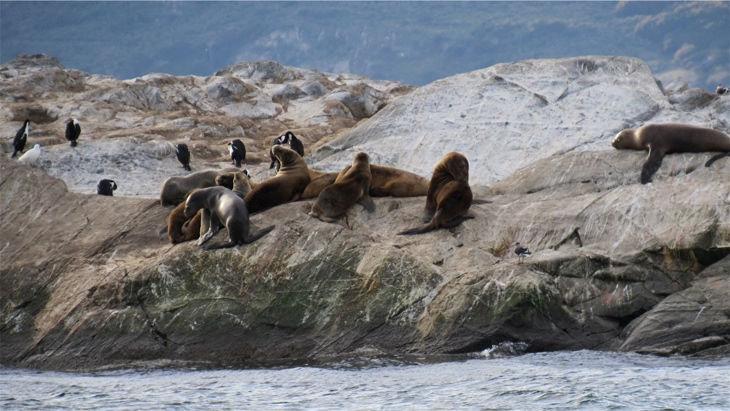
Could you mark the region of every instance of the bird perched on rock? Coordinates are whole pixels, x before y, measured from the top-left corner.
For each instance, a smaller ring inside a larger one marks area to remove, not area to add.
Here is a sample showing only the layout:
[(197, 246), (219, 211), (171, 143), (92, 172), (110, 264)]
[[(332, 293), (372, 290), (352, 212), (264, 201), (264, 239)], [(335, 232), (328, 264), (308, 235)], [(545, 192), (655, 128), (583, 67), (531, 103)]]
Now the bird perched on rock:
[(113, 191), (117, 189), (117, 186), (114, 180), (106, 179), (101, 179), (97, 185), (97, 194), (107, 196), (113, 196)]
[(730, 91), (727, 87), (725, 87), (720, 84), (718, 84), (718, 85), (716, 88), (716, 94), (720, 95), (724, 95), (729, 93), (728, 92)]
[[(291, 131), (287, 131), (286, 133), (276, 138), (273, 142), (272, 147), (276, 145), (289, 145), (289, 147), (298, 153), (302, 158), (304, 155), (304, 146), (302, 142)], [(278, 172), (279, 165), (276, 158), (270, 150), (271, 163), (270, 164), (270, 169), (276, 167)]]
[(191, 171), (190, 162), (190, 153), (187, 145), (183, 143), (177, 144), (176, 149), (176, 154), (177, 158), (182, 165), (185, 170)]
[(13, 141), (14, 152), (10, 158), (15, 158), (18, 153), (22, 153), (27, 142), (27, 139), (29, 135), (31, 130), (30, 125), (30, 120), (26, 119), (23, 124), (23, 125), (17, 132)]
[(241, 162), (245, 161), (246, 155), (246, 149), (244, 143), (239, 139), (233, 139), (228, 145), (228, 149), (233, 163), (237, 167), (241, 167)]
[(70, 143), (70, 147), (77, 147), (77, 141), (80, 135), (81, 131), (80, 125), (77, 119), (73, 118), (67, 119), (66, 126), (65, 137)]
[(39, 144), (35, 144), (33, 148), (22, 155), (17, 161), (32, 164), (36, 164), (41, 156), (41, 147)]
[(518, 262), (521, 263), (523, 262), (524, 258), (532, 256), (531, 255), (531, 253), (527, 247), (525, 247), (521, 246), (519, 242), (516, 242), (514, 251), (515, 253), (518, 257)]

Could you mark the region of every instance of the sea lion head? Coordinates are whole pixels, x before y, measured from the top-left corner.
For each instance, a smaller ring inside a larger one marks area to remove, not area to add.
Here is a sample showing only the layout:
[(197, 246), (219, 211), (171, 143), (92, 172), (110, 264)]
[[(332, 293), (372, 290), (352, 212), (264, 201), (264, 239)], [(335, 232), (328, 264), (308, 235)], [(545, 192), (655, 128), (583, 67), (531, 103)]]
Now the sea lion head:
[(635, 138), (634, 129), (625, 129), (616, 134), (611, 144), (614, 148), (619, 149), (629, 149), (634, 148), (635, 144)]
[(301, 158), (297, 152), (291, 149), (282, 145), (276, 145), (271, 148), (273, 154), (279, 161), (282, 167), (284, 167), (292, 165), (296, 162), (301, 159)]
[(198, 198), (201, 191), (201, 189), (194, 189), (187, 198), (185, 202), (184, 211), (184, 215), (186, 218), (190, 218), (194, 216), (197, 211), (201, 208), (200, 199)]
[(357, 153), (354, 160), (357, 162), (369, 162), (369, 155), (363, 152), (358, 152), (360, 153)]
[(459, 181), (468, 182), (469, 176), (469, 163), (467, 159), (463, 154), (456, 152), (449, 152), (445, 157), (445, 164), (448, 172), (455, 180)]

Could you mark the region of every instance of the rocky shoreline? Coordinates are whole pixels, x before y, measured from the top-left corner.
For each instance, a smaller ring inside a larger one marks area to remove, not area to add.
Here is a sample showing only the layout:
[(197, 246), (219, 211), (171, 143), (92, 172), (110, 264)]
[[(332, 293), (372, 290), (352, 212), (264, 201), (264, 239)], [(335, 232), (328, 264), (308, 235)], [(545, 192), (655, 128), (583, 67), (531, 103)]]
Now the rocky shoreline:
[[(168, 210), (152, 199), (136, 197), (104, 197), (69, 191), (67, 184), (43, 170), (0, 158), (0, 365), (62, 369), (85, 369), (136, 364), (238, 366), (309, 362), (349, 356), (460, 356), (506, 342), (525, 342), (529, 351), (590, 349), (707, 356), (730, 355), (730, 162), (722, 160), (705, 169), (710, 153), (668, 155), (651, 185), (638, 184), (638, 175), (645, 153), (600, 149), (590, 144), (572, 149), (554, 147), (514, 170), (483, 171), (483, 158), (501, 147), (491, 144), (474, 148), (475, 196), (490, 202), (471, 206), (476, 217), (456, 228), (407, 238), (395, 234), (419, 220), (424, 198), (378, 198), (372, 215), (355, 206), (349, 217), (349, 227), (321, 222), (306, 216), (312, 201), (294, 202), (251, 216), (256, 228), (276, 224), (273, 232), (252, 244), (227, 250), (205, 251), (190, 243), (173, 246), (158, 234)], [(357, 147), (365, 133), (416, 103), (421, 91), (400, 98), (310, 158), (313, 167), (336, 167), (338, 154)], [(725, 101), (717, 100), (685, 110), (668, 100), (653, 115), (662, 118), (712, 117), (717, 124), (726, 124)], [(534, 255), (521, 265), (510, 251), (515, 240), (529, 245)], [(600, 137), (587, 133), (582, 137), (567, 136), (577, 146)], [(440, 142), (428, 140), (433, 146), (454, 141), (452, 134)], [(423, 163), (430, 162), (433, 149), (424, 150)], [(524, 154), (537, 153), (535, 145), (523, 147)], [(404, 134), (401, 150), (407, 150), (411, 140)], [(394, 150), (388, 143), (379, 150)], [(224, 233), (212, 241), (223, 242)]]

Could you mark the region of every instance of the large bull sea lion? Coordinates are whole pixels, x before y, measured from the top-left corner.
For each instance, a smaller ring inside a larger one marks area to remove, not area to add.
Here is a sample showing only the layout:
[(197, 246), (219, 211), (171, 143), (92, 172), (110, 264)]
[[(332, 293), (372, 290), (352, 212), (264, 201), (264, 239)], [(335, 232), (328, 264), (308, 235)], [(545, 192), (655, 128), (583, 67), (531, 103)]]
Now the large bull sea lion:
[(275, 176), (256, 185), (245, 197), (245, 201), (249, 212), (254, 213), (282, 204), (299, 199), (302, 193), (310, 182), (310, 176), (308, 168), (301, 156), (293, 150), (281, 145), (275, 145), (271, 150), (281, 164), (280, 168)]

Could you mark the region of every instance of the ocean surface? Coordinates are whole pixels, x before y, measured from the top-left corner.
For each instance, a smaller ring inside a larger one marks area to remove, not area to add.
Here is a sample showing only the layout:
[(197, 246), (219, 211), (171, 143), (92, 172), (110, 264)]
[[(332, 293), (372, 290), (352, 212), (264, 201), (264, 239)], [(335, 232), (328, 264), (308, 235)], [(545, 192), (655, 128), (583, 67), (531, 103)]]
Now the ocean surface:
[(89, 373), (72, 373), (0, 368), (0, 409), (211, 409), (281, 409), (285, 408), (348, 409), (543, 409), (566, 408), (599, 409), (730, 409), (730, 359), (707, 359), (671, 358), (587, 351), (543, 353), (507, 356), (487, 351), (481, 356), (462, 361), (419, 364), (374, 361), (366, 364), (338, 363), (322, 367), (298, 367), (269, 369), (215, 370), (177, 369), (147, 370), (123, 370)]

